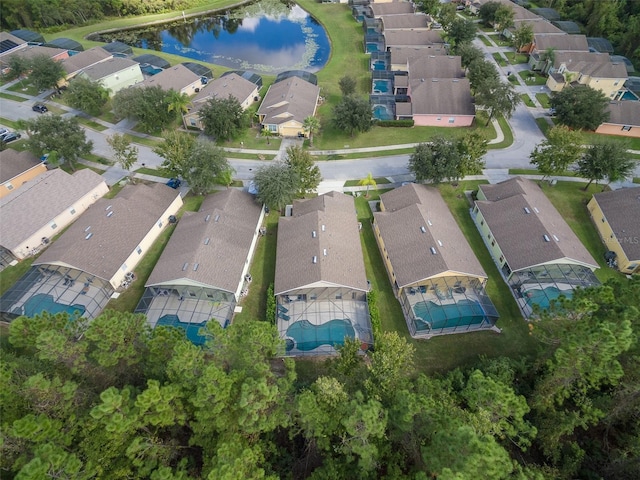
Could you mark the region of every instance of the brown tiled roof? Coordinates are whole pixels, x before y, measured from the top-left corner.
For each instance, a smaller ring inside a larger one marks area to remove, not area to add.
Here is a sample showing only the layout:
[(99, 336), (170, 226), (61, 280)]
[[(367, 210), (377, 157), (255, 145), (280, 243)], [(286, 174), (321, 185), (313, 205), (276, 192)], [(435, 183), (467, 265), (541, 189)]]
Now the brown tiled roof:
[(389, 3), (370, 3), (369, 6), (375, 18), (385, 15), (394, 15), (414, 13), (415, 9), (413, 2), (391, 2)]
[(538, 51), (542, 52), (550, 48), (552, 48), (557, 51), (575, 51), (588, 52), (589, 50), (587, 39), (585, 35), (573, 35), (567, 34), (563, 35), (549, 34), (536, 34), (534, 37), (535, 46)]
[(554, 59), (554, 67), (558, 68), (564, 64), (569, 71), (576, 72), (576, 68), (581, 68), (577, 65), (583, 66), (589, 63), (610, 63), (610, 56), (607, 54), (596, 53), (592, 52), (562, 51), (556, 51)]
[(424, 114), (461, 115), (475, 115), (475, 109), (472, 97), (470, 91), (470, 84), (467, 78), (453, 79), (418, 79), (410, 79), (410, 94), (412, 106), (412, 111), (414, 115)]
[(293, 76), (272, 84), (258, 110), (258, 115), (265, 115), (262, 124), (279, 124), (293, 120), (302, 124), (305, 118), (314, 115), (320, 91), (319, 87), (296, 76)]
[(127, 58), (114, 57), (91, 66), (83, 70), (83, 74), (87, 75), (91, 79), (95, 81), (100, 80), (108, 76), (135, 66), (139, 67), (139, 63)]
[[(279, 218), (275, 280), (274, 287), (276, 295), (314, 285), (342, 286), (363, 291), (368, 289), (353, 197), (337, 192), (331, 192), (312, 199), (296, 202), (293, 208), (293, 216)], [(315, 256), (316, 264), (312, 263)]]
[(98, 63), (113, 57), (113, 55), (100, 47), (94, 47), (88, 50), (80, 52), (61, 61), (61, 65), (62, 65), (67, 74), (72, 74)]
[(519, 20), (514, 20), (514, 27), (510, 30), (514, 30), (521, 27), (522, 25), (527, 24), (531, 26), (534, 34), (557, 34), (566, 35), (565, 32), (544, 19), (523, 19)]
[(438, 44), (427, 48), (403, 47), (389, 47), (389, 51), (391, 56), (391, 63), (395, 65), (402, 64), (406, 64), (411, 59), (416, 59), (436, 55), (447, 55), (447, 51), (443, 44)]
[(426, 30), (413, 31), (391, 30), (384, 32), (385, 44), (386, 47), (395, 46), (416, 46), (425, 45), (444, 44), (445, 42), (438, 31)]
[(186, 87), (198, 81), (201, 77), (183, 65), (180, 64), (170, 67), (146, 79), (135, 86), (146, 87), (160, 86), (163, 90), (168, 91), (172, 89), (179, 92)]
[[(157, 223), (161, 216), (179, 195), (180, 192), (160, 183), (147, 186), (142, 184), (125, 186), (114, 199), (100, 199), (90, 208), (39, 257), (35, 264), (65, 264), (106, 280), (110, 280), (138, 245)], [(114, 212), (110, 217), (106, 216), (110, 211)], [(89, 233), (93, 234), (89, 239), (85, 239)]]
[(640, 188), (626, 188), (618, 190), (600, 193), (594, 195), (594, 196), (608, 223), (618, 239), (622, 249), (631, 261), (640, 259)]
[(634, 101), (619, 101), (615, 102), (610, 102), (607, 107), (607, 111), (610, 113), (609, 120), (603, 123), (615, 124), (629, 126), (640, 126), (640, 102)]
[(412, 80), (425, 78), (464, 78), (464, 72), (461, 63), (461, 57), (455, 56), (430, 55), (417, 58), (408, 59), (408, 69), (409, 75)]
[[(480, 185), (480, 189), (488, 201), (476, 201), (477, 205), (501, 250), (510, 268), (514, 271), (537, 265), (556, 261), (566, 258), (596, 268), (598, 265), (575, 234), (536, 183), (520, 177), (516, 177), (494, 185)], [(545, 234), (550, 241), (544, 239)]]
[(379, 17), (381, 19), (384, 31), (399, 29), (427, 29), (429, 24), (427, 16), (423, 14), (412, 14), (386, 15)]
[(63, 213), (104, 181), (102, 177), (89, 169), (82, 169), (71, 175), (60, 169), (55, 169), (46, 172), (25, 183), (21, 188), (17, 189), (0, 200), (0, 205), (2, 224), (1, 245), (11, 250), (15, 248), (48, 223)]
[[(436, 188), (417, 184), (409, 184), (381, 195), (381, 201), (386, 211), (373, 213), (399, 286), (403, 287), (449, 271), (487, 278), (485, 273), (445, 202)], [(432, 253), (432, 247), (436, 253)]]
[(183, 215), (148, 280), (146, 286), (174, 283), (178, 282), (213, 288), (235, 293), (240, 282), (245, 265), (258, 224), (262, 209), (248, 193), (232, 188), (206, 197), (197, 213), (187, 212)]
[(0, 63), (7, 64), (9, 60), (12, 56), (18, 56), (22, 58), (29, 59), (39, 56), (45, 56), (49, 58), (52, 58), (67, 51), (63, 49), (48, 47), (37, 45), (29, 45), (27, 46), (7, 54), (0, 57)]
[(250, 81), (243, 78), (235, 73), (228, 74), (208, 82), (206, 86), (203, 87), (199, 93), (192, 98), (192, 103), (205, 102), (210, 98), (227, 98), (230, 96), (236, 98), (241, 104), (252, 94), (257, 87), (257, 85)]
[(39, 164), (43, 162), (35, 156), (35, 155), (28, 151), (19, 152), (10, 148), (0, 152), (0, 183), (4, 183), (21, 174)]

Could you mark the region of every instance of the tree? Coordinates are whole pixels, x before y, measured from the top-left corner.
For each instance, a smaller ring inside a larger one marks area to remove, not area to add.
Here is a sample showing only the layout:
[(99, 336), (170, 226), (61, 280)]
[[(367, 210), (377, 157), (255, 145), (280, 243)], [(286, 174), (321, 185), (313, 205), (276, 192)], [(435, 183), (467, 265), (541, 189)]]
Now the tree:
[(485, 60), (483, 56), (482, 56), (468, 64), (468, 71), (467, 76), (474, 92), (478, 92), (482, 88), (483, 84), (493, 85), (500, 81), (498, 72), (493, 64)]
[(531, 164), (535, 166), (544, 178), (553, 175), (559, 175), (566, 171), (572, 164), (578, 160), (583, 150), (581, 143), (582, 138), (578, 132), (572, 131), (566, 126), (559, 125), (554, 127), (548, 131), (546, 139), (536, 146), (534, 150), (530, 153)]
[(44, 55), (38, 55), (33, 57), (29, 63), (30, 74), (29, 75), (29, 81), (40, 91), (53, 88), (57, 88), (58, 82), (66, 76), (66, 73), (61, 64)]
[(578, 162), (578, 173), (582, 176), (589, 179), (588, 183), (585, 187), (585, 191), (594, 180), (597, 184), (599, 180), (607, 179), (607, 185), (613, 182), (622, 180), (631, 175), (636, 165), (636, 160), (631, 157), (627, 150), (625, 145), (612, 140), (603, 140), (588, 147), (585, 153)]
[(508, 28), (512, 27), (514, 24), (514, 12), (510, 5), (501, 4), (495, 12), (493, 21), (495, 28), (499, 31), (503, 31)]
[(107, 142), (112, 149), (117, 163), (124, 169), (129, 171), (136, 162), (138, 157), (138, 148), (130, 143), (130, 141), (122, 134), (116, 133), (107, 138)]
[(9, 80), (18, 79), (23, 79), (23, 77), (27, 75), (31, 67), (29, 60), (19, 55), (11, 55), (7, 62), (7, 67), (9, 70), (7, 76)]
[(456, 178), (461, 179), (470, 175), (480, 175), (485, 167), (485, 163), (482, 157), (488, 152), (488, 143), (485, 137), (476, 132), (469, 132), (457, 142), (457, 147), (460, 154), (460, 159), (457, 166), (457, 173)]
[(355, 79), (348, 75), (344, 75), (346, 76), (341, 77), (339, 81), (339, 87), (343, 96), (347, 96), (351, 95), (355, 93), (357, 84)]
[(189, 173), (191, 166), (189, 162), (192, 151), (196, 141), (193, 136), (187, 133), (173, 130), (163, 132), (164, 141), (152, 151), (165, 159), (161, 167), (166, 170), (174, 177), (186, 178)]
[(489, 26), (493, 24), (495, 20), (496, 11), (501, 7), (501, 3), (494, 1), (490, 1), (483, 4), (479, 9), (478, 14), (483, 24)]
[(334, 108), (333, 113), (333, 119), (334, 123), (338, 129), (346, 131), (353, 137), (355, 132), (364, 132), (370, 130), (372, 123), (372, 109), (368, 100), (352, 95), (344, 97)]
[(258, 168), (254, 177), (255, 184), (258, 191), (257, 195), (257, 199), (271, 208), (282, 211), (286, 205), (292, 202), (296, 194), (300, 189), (300, 180), (295, 172), (285, 162), (274, 162), (274, 163)]
[(451, 25), (457, 17), (456, 5), (452, 3), (441, 3), (439, 7), (437, 17), (442, 26), (444, 30), (450, 29)]
[(119, 90), (112, 99), (113, 110), (117, 117), (122, 118), (127, 118), (138, 122), (140, 127), (147, 132), (158, 132), (168, 125), (175, 117), (175, 113), (169, 111), (170, 93), (165, 91), (159, 86), (151, 87), (135, 87)]
[(76, 161), (81, 157), (90, 153), (94, 144), (87, 140), (84, 129), (80, 126), (76, 118), (68, 118), (50, 115), (43, 115), (26, 122), (29, 138), (26, 142), (28, 149), (40, 156), (53, 151), (58, 153), (49, 157), (50, 163), (55, 164), (63, 159), (74, 171)]
[(191, 101), (189, 96), (185, 93), (178, 92), (172, 89), (169, 92), (168, 104), (167, 108), (169, 112), (174, 112), (181, 116), (183, 120), (183, 124), (186, 129), (186, 125), (184, 122), (184, 114), (189, 111), (188, 106)]
[(461, 57), (461, 63), (464, 69), (468, 69), (473, 62), (485, 59), (482, 51), (471, 43), (462, 43), (454, 46), (453, 53)]
[(189, 155), (183, 177), (196, 194), (201, 195), (209, 193), (217, 182), (220, 176), (230, 168), (225, 152), (211, 141), (204, 139), (197, 139), (193, 145)]
[(367, 187), (365, 195), (365, 197), (369, 198), (369, 189), (372, 185), (374, 189), (377, 187), (377, 183), (375, 179), (372, 174), (373, 173), (368, 173), (367, 177), (366, 177), (362, 179), (358, 182), (358, 185)]
[(520, 52), (523, 47), (533, 42), (534, 37), (533, 28), (531, 24), (526, 22), (522, 22), (520, 26), (513, 31), (513, 35), (512, 39), (515, 50), (514, 55), (514, 59), (517, 52)]
[(205, 133), (210, 136), (220, 140), (226, 141), (237, 136), (246, 125), (246, 115), (239, 101), (231, 95), (226, 98), (210, 98), (200, 110), (200, 117), (204, 126)]
[(219, 175), (216, 181), (221, 184), (229, 188), (233, 182), (233, 176), (237, 171), (229, 164)]
[(408, 168), (415, 177), (418, 182), (425, 182), (439, 183), (446, 179), (449, 180), (457, 177), (457, 169), (460, 158), (460, 154), (459, 150), (455, 144), (443, 137), (438, 136), (434, 138), (430, 143), (420, 143), (416, 148), (415, 152), (410, 156)]
[(543, 52), (540, 59), (544, 62), (544, 66), (541, 68), (542, 72), (548, 72), (553, 65), (555, 61), (555, 47), (549, 47)]
[(440, 4), (439, 0), (419, 0), (417, 3), (418, 9), (423, 12), (435, 16), (438, 12)]
[(501, 114), (507, 119), (511, 117), (517, 106), (522, 100), (513, 85), (505, 83), (499, 80), (489, 82), (482, 82), (476, 90), (476, 104), (481, 106), (488, 110), (489, 114), (486, 125), (490, 124), (489, 123), (496, 113)]
[(109, 91), (98, 82), (93, 81), (87, 77), (79, 76), (70, 81), (65, 97), (70, 106), (83, 111), (91, 115), (99, 115), (102, 109), (109, 100)]
[(555, 109), (557, 120), (560, 123), (574, 129), (581, 129), (594, 130), (609, 118), (609, 113), (607, 110), (609, 99), (602, 91), (594, 89), (586, 85), (578, 85), (570, 88), (566, 88), (552, 96), (550, 101), (551, 107)]
[(449, 26), (447, 32), (448, 39), (453, 45), (456, 50), (460, 44), (469, 44), (476, 37), (477, 25), (471, 20), (460, 18), (455, 18)]
[(299, 178), (299, 194), (303, 196), (315, 192), (322, 178), (319, 167), (315, 163), (310, 153), (299, 146), (289, 146), (286, 151), (286, 158), (285, 163), (290, 169)]
[(313, 146), (313, 135), (319, 131), (320, 127), (320, 122), (318, 118), (314, 116), (309, 116), (304, 119), (302, 127), (304, 132), (308, 133), (309, 137), (309, 142), (310, 146)]

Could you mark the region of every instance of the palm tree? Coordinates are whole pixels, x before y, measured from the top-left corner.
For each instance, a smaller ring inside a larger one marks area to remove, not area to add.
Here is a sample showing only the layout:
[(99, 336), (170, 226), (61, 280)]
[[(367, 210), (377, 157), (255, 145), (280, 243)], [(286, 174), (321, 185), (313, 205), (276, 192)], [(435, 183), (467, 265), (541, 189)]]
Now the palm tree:
[(369, 190), (370, 186), (377, 187), (377, 183), (372, 175), (372, 173), (369, 173), (366, 178), (360, 180), (358, 184), (361, 186), (367, 186), (365, 197), (368, 198), (369, 196)]
[(541, 61), (542, 59), (545, 63), (544, 68), (543, 66), (542, 71), (547, 74), (550, 68), (553, 64), (555, 60), (555, 48), (551, 47), (545, 50), (541, 56)]
[(169, 112), (173, 111), (178, 113), (182, 118), (185, 129), (187, 128), (184, 116), (189, 110), (188, 106), (191, 101), (189, 96), (185, 93), (181, 93), (174, 90), (169, 91), (169, 99), (168, 110)]
[(318, 118), (314, 116), (309, 116), (304, 119), (302, 127), (304, 132), (307, 132), (309, 135), (309, 144), (312, 148), (313, 144), (313, 135), (319, 131), (320, 127), (320, 122)]
[(262, 137), (266, 137), (267, 141), (267, 145), (270, 145), (270, 139), (273, 134), (272, 133), (268, 128), (263, 128), (261, 131), (261, 135)]

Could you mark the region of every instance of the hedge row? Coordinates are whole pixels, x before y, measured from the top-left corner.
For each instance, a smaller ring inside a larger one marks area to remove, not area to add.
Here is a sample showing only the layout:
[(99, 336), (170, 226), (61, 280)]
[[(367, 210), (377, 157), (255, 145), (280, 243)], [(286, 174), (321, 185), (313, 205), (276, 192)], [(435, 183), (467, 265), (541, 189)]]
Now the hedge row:
[(406, 119), (404, 120), (379, 120), (374, 124), (381, 127), (414, 127), (414, 120), (410, 119)]
[(266, 319), (275, 325), (276, 323), (276, 300), (274, 294), (274, 287), (273, 283), (269, 285), (267, 290), (266, 309)]
[(379, 310), (377, 304), (377, 292), (374, 290), (370, 290), (367, 295), (367, 299), (374, 340), (382, 333), (381, 328), (381, 322)]

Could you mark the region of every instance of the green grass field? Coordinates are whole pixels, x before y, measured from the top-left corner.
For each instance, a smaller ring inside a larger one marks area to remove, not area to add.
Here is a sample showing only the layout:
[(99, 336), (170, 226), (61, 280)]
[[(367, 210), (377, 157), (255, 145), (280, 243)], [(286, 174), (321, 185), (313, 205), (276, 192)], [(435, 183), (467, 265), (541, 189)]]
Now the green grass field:
[(521, 94), (520, 96), (526, 106), (531, 108), (535, 107), (535, 106), (528, 94)]
[(24, 102), (28, 100), (25, 98), (7, 93), (4, 92), (0, 92), (0, 98), (2, 98), (18, 102)]

